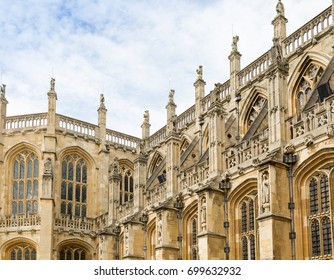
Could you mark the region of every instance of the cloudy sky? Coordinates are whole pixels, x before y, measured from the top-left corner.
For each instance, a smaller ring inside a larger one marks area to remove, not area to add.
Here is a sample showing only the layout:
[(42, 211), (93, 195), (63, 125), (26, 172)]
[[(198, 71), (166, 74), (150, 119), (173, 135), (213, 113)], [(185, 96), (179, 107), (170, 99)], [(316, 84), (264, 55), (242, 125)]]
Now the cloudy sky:
[[(207, 93), (213, 89), (214, 83), (227, 81), (229, 77), (229, 65), (228, 56), (231, 50), (232, 35), (240, 36), (239, 50), (242, 55), (242, 67), (246, 66), (269, 49), (272, 43), (273, 31), (271, 23), (276, 14), (275, 8), (277, 0), (95, 0), (0, 0), (1, 13), (0, 20), (1, 34), (0, 55), (1, 82), (7, 85), (8, 115), (28, 114), (47, 111), (47, 93), (52, 75), (56, 80), (56, 89), (58, 97), (57, 112), (75, 118), (96, 124), (100, 93), (104, 93), (107, 107), (107, 127), (129, 134), (140, 137), (143, 112), (150, 109), (151, 134), (165, 125), (169, 89), (175, 89), (175, 101), (177, 105), (177, 114), (181, 113), (194, 103), (194, 83), (198, 65), (203, 65)], [(285, 14), (289, 21), (287, 26), (288, 35), (331, 5), (331, 0), (283, 0), (285, 7)]]

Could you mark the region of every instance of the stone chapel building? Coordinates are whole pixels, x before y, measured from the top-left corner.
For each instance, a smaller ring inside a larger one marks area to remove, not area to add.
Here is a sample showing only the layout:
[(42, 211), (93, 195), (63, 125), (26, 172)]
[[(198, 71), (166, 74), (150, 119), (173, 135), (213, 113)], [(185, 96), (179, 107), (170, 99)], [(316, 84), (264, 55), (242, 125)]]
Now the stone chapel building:
[(290, 35), (286, 34), (286, 19), (282, 2), (278, 1), (273, 22), (273, 43), (270, 49), (246, 67), (241, 69), (238, 36), (234, 36), (230, 56), (230, 80), (215, 85), (206, 95), (203, 68), (199, 66), (194, 84), (194, 105), (177, 116), (174, 91), (170, 90), (168, 99), (166, 125), (151, 135), (149, 111), (145, 111), (142, 126), (142, 138), (133, 137), (107, 128), (106, 109), (102, 94), (98, 111), (98, 125), (92, 124), (58, 114), (56, 108), (57, 95), (53, 78), (48, 93), (48, 112), (7, 117), (6, 87), (2, 84), (0, 100), (0, 259), (103, 260), (120, 259), (124, 260), (159, 259), (167, 260), (248, 259), (333, 259), (334, 169), (334, 0), (332, 5)]

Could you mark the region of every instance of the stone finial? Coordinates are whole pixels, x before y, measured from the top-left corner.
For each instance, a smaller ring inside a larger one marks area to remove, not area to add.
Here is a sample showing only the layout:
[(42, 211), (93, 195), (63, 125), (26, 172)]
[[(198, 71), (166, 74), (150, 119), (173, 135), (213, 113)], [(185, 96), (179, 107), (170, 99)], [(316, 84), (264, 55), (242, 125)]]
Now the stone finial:
[(143, 119), (144, 117), (143, 123), (148, 124), (149, 124), (149, 110), (145, 110), (144, 114), (143, 115)]
[(232, 43), (232, 52), (238, 52), (238, 46), (239, 36), (237, 35), (235, 36), (233, 36)]
[(198, 81), (199, 80), (203, 79), (203, 67), (200, 65), (196, 71), (198, 76), (197, 77)]
[(4, 84), (3, 83), (0, 87), (0, 92), (2, 97), (5, 97), (6, 89), (6, 85)]
[(276, 10), (278, 17), (279, 15), (284, 16), (285, 12), (283, 2), (282, 4), (281, 0), (278, 0), (278, 2), (276, 6)]
[(105, 108), (105, 102), (104, 104), (105, 100), (104, 94), (100, 94), (100, 108)]
[(55, 91), (55, 78), (51, 78), (50, 85), (50, 91)]
[(174, 98), (175, 90), (171, 89), (169, 93), (169, 103), (174, 103)]

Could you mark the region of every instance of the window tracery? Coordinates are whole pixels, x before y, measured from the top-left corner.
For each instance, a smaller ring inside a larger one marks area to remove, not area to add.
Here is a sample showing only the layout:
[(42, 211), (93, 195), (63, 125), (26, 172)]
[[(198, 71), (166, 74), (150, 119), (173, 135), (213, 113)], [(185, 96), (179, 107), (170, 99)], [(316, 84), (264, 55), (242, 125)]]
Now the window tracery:
[(87, 260), (88, 258), (88, 256), (86, 250), (81, 247), (70, 245), (72, 246), (67, 246), (62, 248), (59, 253), (59, 259), (62, 260)]
[(85, 160), (77, 154), (73, 154), (65, 157), (62, 162), (62, 171), (61, 194), (61, 213), (69, 215), (70, 217), (74, 216), (83, 218), (86, 217), (87, 207), (87, 189), (88, 185), (87, 176), (87, 166)]
[(23, 151), (15, 157), (13, 167), (13, 174), (12, 197), (12, 212), (11, 210), (13, 216), (25, 214), (27, 216), (30, 214), (36, 214), (38, 211), (38, 193), (39, 185), (38, 181), (39, 171), (39, 162), (37, 157), (33, 152)]
[(120, 197), (119, 201), (120, 205), (122, 205), (128, 202), (133, 200), (134, 187), (134, 183), (133, 179), (132, 170), (131, 170), (125, 166), (121, 166), (120, 169), (121, 173), (120, 190)]
[(241, 244), (242, 258), (245, 260), (256, 260), (256, 246), (255, 229), (256, 231), (255, 224), (255, 218), (254, 197), (247, 197), (242, 201), (240, 210), (241, 212), (241, 230), (240, 234), (241, 238)]
[(31, 245), (22, 243), (23, 244), (18, 244), (13, 247), (9, 250), (10, 252), (10, 259), (13, 260), (36, 260), (37, 258), (37, 254), (36, 249), (32, 246)]
[(322, 67), (318, 65), (314, 64), (311, 64), (304, 72), (297, 87), (296, 93), (297, 105), (297, 112), (300, 113), (310, 98), (312, 93), (314, 90), (323, 73), (324, 72)]
[(250, 126), (251, 126), (259, 114), (266, 103), (266, 99), (263, 97), (259, 95), (257, 97), (252, 104), (245, 122), (247, 130)]
[(327, 174), (321, 174), (312, 177), (309, 183), (309, 217), (308, 217), (310, 229), (311, 249), (311, 258), (325, 258), (332, 255), (332, 239), (331, 212), (330, 197), (329, 188), (330, 190), (329, 182)]

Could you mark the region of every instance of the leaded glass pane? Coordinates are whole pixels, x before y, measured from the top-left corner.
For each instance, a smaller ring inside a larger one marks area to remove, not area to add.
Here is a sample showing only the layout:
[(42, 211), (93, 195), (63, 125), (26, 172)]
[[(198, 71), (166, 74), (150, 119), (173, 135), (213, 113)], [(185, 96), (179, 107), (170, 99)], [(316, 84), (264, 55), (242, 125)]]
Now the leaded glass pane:
[(313, 178), (310, 182), (309, 186), (310, 192), (310, 213), (312, 214), (316, 214), (318, 211), (318, 195), (317, 182), (315, 178)]
[(17, 202), (13, 202), (12, 205), (12, 214), (14, 217), (17, 213)]
[(81, 251), (81, 260), (86, 260), (86, 255), (85, 251)]
[(242, 233), (248, 232), (247, 231), (247, 214), (246, 203), (244, 203), (246, 202), (242, 203), (241, 213), (242, 219)]
[(80, 202), (85, 203), (86, 203), (87, 193), (86, 194), (87, 190), (86, 186), (83, 186), (82, 189), (82, 201)]
[(127, 202), (128, 200), (128, 194), (125, 194), (124, 197), (124, 202)]
[(84, 205), (82, 205), (82, 211), (81, 216), (82, 218), (86, 217), (86, 206)]
[(254, 230), (254, 204), (252, 199), (249, 204), (249, 220), (250, 230)]
[(68, 180), (72, 180), (73, 182), (73, 164), (71, 161), (68, 165)]
[(74, 254), (74, 260), (80, 260), (80, 255), (77, 249)]
[(13, 187), (13, 198), (14, 200), (18, 199), (18, 183), (15, 181), (14, 180)]
[(125, 185), (124, 190), (126, 192), (130, 191), (128, 189), (128, 177), (129, 176), (125, 175), (124, 180)]
[(31, 203), (29, 200), (26, 204), (26, 211), (27, 217), (31, 212)]
[(32, 176), (32, 161), (30, 160), (29, 159), (28, 163), (27, 178), (31, 178)]
[(62, 250), (60, 252), (60, 260), (65, 260), (65, 252), (66, 251)]
[(22, 249), (18, 249), (17, 252), (17, 260), (22, 260)]
[(18, 179), (18, 175), (19, 173), (18, 168), (19, 170), (19, 165), (17, 161), (15, 161), (14, 164), (14, 179)]
[(319, 256), (320, 254), (320, 233), (318, 221), (314, 221), (312, 224), (311, 228), (312, 244), (312, 256)]
[(68, 203), (67, 208), (67, 214), (71, 216), (72, 216), (72, 203)]
[(33, 198), (38, 198), (38, 180), (34, 180), (33, 196)]
[(27, 194), (26, 198), (28, 199), (32, 199), (32, 185), (31, 181), (28, 181), (27, 184)]
[(246, 238), (243, 238), (242, 243), (242, 250), (243, 260), (248, 260), (248, 242)]
[(31, 256), (31, 260), (36, 260), (37, 258), (37, 253), (35, 249), (32, 249)]
[(71, 252), (72, 251), (68, 250), (66, 252), (66, 258), (65, 259), (67, 260), (71, 260), (72, 259)]
[(255, 260), (256, 259), (255, 252), (255, 238), (252, 234), (252, 236), (250, 236), (250, 248), (251, 260)]
[(321, 208), (322, 212), (326, 212), (329, 211), (330, 207), (329, 200), (329, 193), (328, 178), (325, 174), (323, 177), (322, 175), (320, 182), (321, 200)]
[(11, 260), (16, 260), (16, 251), (14, 248), (11, 252)]
[(61, 212), (62, 214), (66, 214), (66, 204), (67, 203), (63, 202), (61, 204)]
[(328, 255), (332, 254), (332, 249), (331, 232), (330, 220), (327, 216), (322, 222), (323, 241), (323, 243), (324, 255)]
[(77, 164), (76, 169), (76, 182), (81, 182), (81, 165), (79, 164)]
[(75, 216), (79, 217), (80, 215), (80, 206), (81, 205), (77, 204), (75, 206)]
[(63, 181), (61, 185), (61, 199), (66, 199), (66, 182)]
[(21, 181), (19, 183), (19, 199), (24, 199), (24, 183), (25, 182)]
[(70, 183), (68, 185), (68, 190), (67, 199), (69, 200), (73, 200), (73, 185), (74, 184)]
[(63, 161), (62, 164), (62, 179), (66, 180), (67, 178), (67, 165), (66, 161)]
[(19, 203), (18, 213), (21, 214), (25, 213), (24, 212), (23, 207), (23, 203), (21, 200)]
[(34, 162), (34, 177), (37, 178), (39, 174), (39, 164), (37, 159), (35, 159)]
[(76, 186), (75, 193), (75, 198), (76, 202), (80, 202), (80, 185), (77, 184)]
[(30, 260), (31, 259), (30, 256), (30, 250), (27, 248), (25, 251), (25, 260)]
[(87, 167), (84, 165), (82, 168), (82, 181), (83, 183), (87, 183)]
[(130, 176), (130, 192), (133, 192), (133, 178), (134, 177)]
[(33, 212), (32, 210), (33, 213), (37, 213), (38, 209), (38, 202), (37, 201), (33, 201), (33, 210), (32, 208)]
[(24, 177), (25, 167), (25, 163), (22, 159), (20, 162), (20, 179), (23, 179)]

